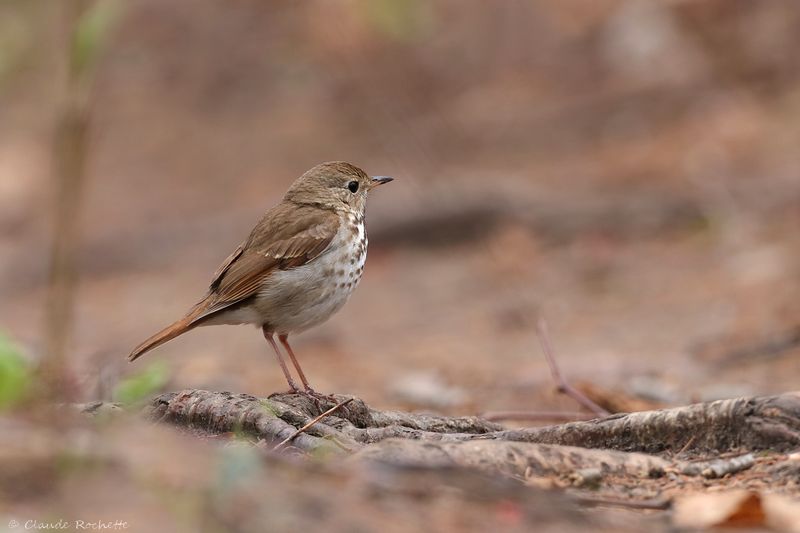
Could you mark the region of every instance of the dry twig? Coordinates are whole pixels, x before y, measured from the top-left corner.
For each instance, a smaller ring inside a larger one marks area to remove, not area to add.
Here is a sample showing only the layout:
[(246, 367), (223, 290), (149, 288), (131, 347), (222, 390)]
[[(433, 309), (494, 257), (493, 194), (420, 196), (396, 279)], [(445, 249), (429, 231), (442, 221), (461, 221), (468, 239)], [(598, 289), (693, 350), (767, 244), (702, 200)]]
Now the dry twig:
[(273, 449), (273, 451), (278, 451), (290, 443), (295, 438), (302, 433), (303, 433), (318, 423), (324, 418), (330, 415), (351, 402), (355, 399), (351, 397), (339, 403), (322, 413), (300, 428), (288, 437), (276, 445)]
[(695, 435), (692, 435), (687, 441), (683, 447), (677, 452), (676, 456), (679, 456), (684, 452), (691, 446), (695, 439)]
[(693, 476), (700, 475), (708, 479), (720, 478), (729, 474), (733, 474), (751, 468), (755, 463), (755, 458), (752, 453), (747, 453), (736, 457), (725, 459), (718, 459), (710, 461), (689, 463), (681, 470), (682, 474)]
[(561, 373), (554, 356), (547, 329), (546, 321), (542, 317), (537, 324), (537, 331), (544, 354), (550, 368), (551, 374), (557, 385), (558, 392), (562, 393), (572, 398), (582, 406), (586, 408), (598, 417), (605, 417), (611, 415), (608, 411), (598, 405), (584, 394), (569, 384)]
[(582, 496), (576, 496), (575, 498), (579, 503), (590, 506), (599, 506), (622, 507), (630, 509), (643, 510), (667, 510), (671, 508), (673, 500), (664, 498), (656, 498), (648, 500), (628, 500), (609, 498)]

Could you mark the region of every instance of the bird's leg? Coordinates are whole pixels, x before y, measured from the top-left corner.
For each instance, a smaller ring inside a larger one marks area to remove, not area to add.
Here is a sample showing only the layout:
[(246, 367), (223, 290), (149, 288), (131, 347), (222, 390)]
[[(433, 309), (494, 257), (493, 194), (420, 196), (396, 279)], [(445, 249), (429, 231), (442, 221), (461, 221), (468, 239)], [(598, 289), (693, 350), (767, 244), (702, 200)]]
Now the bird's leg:
[(282, 334), (277, 336), (281, 343), (285, 348), (290, 357), (293, 364), (296, 369), (305, 389), (306, 392), (313, 395), (317, 393), (310, 387), (310, 386), (295, 356), (291, 347), (288, 342), (288, 334)]
[(308, 395), (314, 402), (318, 408), (322, 409), (321, 401), (328, 403), (336, 403), (340, 400), (333, 395), (328, 395), (316, 392), (309, 384), (295, 356), (291, 347), (288, 342), (288, 334), (278, 335), (278, 338), (285, 348), (291, 359), (293, 364), (297, 371), (304, 386), (304, 393)]
[[(277, 359), (291, 390), (291, 392), (296, 393), (300, 391), (290, 374), (278, 347), (273, 338), (273, 334), (266, 329), (266, 326), (261, 328), (265, 338), (272, 347), (275, 352)], [(302, 372), (301, 371), (300, 376), (307, 388)], [(294, 362), (294, 357), (292, 354), (292, 359)], [(294, 366), (297, 366), (296, 361)]]
[(288, 342), (288, 334), (280, 335), (278, 337), (285, 348), (291, 359), (293, 364), (296, 369), (305, 388), (304, 392), (316, 400), (319, 399), (335, 403), (339, 400), (333, 395), (328, 395), (316, 392), (309, 384), (295, 356), (291, 347)]

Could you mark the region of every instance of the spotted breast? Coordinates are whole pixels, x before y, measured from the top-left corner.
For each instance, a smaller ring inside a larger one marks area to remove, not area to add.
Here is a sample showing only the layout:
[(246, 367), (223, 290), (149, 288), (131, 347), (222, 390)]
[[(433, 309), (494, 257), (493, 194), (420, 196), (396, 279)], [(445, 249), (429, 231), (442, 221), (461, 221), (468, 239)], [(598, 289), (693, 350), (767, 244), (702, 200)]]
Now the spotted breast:
[(285, 334), (301, 332), (325, 321), (345, 304), (361, 279), (366, 259), (368, 242), (363, 214), (351, 213), (342, 214), (340, 225), (336, 235), (326, 250), (311, 263), (288, 270), (276, 271), (269, 283), (264, 285), (257, 295), (253, 307), (242, 312), (255, 313), (278, 334)]

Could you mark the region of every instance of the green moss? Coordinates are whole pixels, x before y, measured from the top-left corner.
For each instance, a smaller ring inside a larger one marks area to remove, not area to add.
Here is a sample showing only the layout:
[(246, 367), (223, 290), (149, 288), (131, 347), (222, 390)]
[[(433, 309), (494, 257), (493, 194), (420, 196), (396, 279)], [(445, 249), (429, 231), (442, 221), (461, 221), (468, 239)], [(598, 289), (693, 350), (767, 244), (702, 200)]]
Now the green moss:
[(266, 399), (261, 399), (259, 402), (264, 411), (271, 415), (275, 417), (280, 417), (280, 410), (276, 407), (275, 403), (270, 400)]
[(95, 64), (108, 34), (121, 13), (122, 7), (120, 3), (116, 1), (104, 0), (93, 5), (80, 17), (74, 32), (72, 47), (72, 63), (76, 73), (80, 75), (86, 75)]
[(432, 12), (428, 4), (419, 0), (369, 0), (361, 4), (367, 19), (375, 29), (381, 33), (397, 40), (406, 41), (412, 41), (431, 31), (433, 24)]
[(169, 381), (170, 372), (166, 364), (160, 361), (151, 364), (142, 371), (118, 383), (114, 389), (113, 394), (114, 400), (124, 405), (132, 405), (141, 403), (149, 398), (154, 394), (162, 389)]
[(18, 404), (27, 396), (31, 389), (33, 380), (32, 371), (28, 361), (24, 358), (19, 350), (8, 337), (0, 334), (0, 410), (5, 410)]

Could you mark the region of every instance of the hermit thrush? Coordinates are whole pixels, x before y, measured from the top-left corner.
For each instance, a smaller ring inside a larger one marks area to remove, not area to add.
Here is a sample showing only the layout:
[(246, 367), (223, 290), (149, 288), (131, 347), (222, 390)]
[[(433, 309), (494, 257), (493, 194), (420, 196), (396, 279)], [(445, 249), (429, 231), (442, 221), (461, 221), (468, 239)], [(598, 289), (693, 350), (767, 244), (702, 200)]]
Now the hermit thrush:
[(267, 211), (248, 237), (222, 264), (214, 275), (207, 295), (181, 319), (152, 336), (133, 350), (128, 359), (132, 361), (152, 349), (198, 326), (225, 324), (254, 324), (260, 328), (274, 352), (292, 392), (299, 392), (274, 339), (276, 334), (290, 357), (306, 392), (314, 394), (288, 342), (288, 335), (306, 330), (325, 321), (343, 306), (361, 279), (366, 258), (367, 244), (364, 217), (368, 193), (377, 186), (393, 180), (389, 176), (370, 177), (356, 166), (343, 162), (327, 162), (310, 169), (293, 183), (279, 204)]

